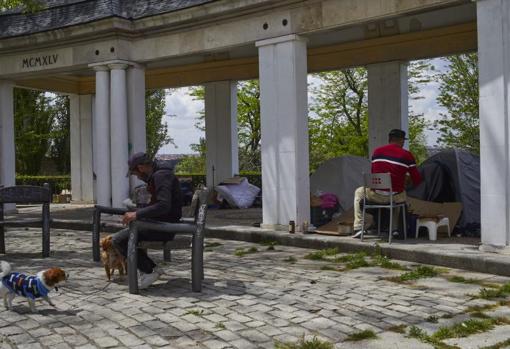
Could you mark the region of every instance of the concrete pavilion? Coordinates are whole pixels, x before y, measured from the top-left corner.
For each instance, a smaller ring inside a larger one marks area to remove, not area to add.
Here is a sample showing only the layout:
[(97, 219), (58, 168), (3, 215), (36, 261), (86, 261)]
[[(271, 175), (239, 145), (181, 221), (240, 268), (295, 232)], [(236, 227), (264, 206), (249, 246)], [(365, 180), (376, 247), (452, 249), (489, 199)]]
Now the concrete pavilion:
[(510, 236), (510, 192), (508, 185), (510, 170), (509, 126), (510, 78), (510, 0), (209, 0), (153, 1), (131, 0), (51, 0), (44, 11), (27, 15), (15, 10), (0, 15), (0, 183), (7, 186), (15, 184), (15, 151), (13, 121), (13, 86), (65, 93), (71, 95), (72, 200), (117, 206), (128, 196), (130, 182), (125, 176), (129, 153), (145, 150), (144, 89), (205, 85), (207, 157), (207, 182), (216, 183), (237, 172), (236, 80), (259, 78), (261, 89), (263, 224), (272, 227), (284, 226), (292, 219), (298, 224), (309, 219), (309, 185), (307, 111), (307, 73), (364, 65), (368, 68), (369, 94), (369, 136), (371, 149), (386, 142), (387, 131), (392, 128), (408, 129), (407, 61), (479, 50), (480, 84), (482, 240), (485, 246), (508, 247)]

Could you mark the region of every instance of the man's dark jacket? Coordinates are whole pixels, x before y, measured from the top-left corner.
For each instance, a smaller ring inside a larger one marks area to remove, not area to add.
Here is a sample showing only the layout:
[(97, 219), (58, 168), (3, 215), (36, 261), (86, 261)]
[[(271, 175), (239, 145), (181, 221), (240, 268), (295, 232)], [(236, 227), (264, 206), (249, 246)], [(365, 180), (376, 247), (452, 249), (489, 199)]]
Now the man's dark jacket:
[(153, 167), (153, 173), (147, 180), (147, 189), (151, 196), (150, 204), (146, 207), (137, 210), (137, 219), (149, 219), (168, 222), (178, 222), (182, 216), (182, 195), (179, 181), (175, 175), (171, 167), (167, 167), (163, 164), (155, 161)]

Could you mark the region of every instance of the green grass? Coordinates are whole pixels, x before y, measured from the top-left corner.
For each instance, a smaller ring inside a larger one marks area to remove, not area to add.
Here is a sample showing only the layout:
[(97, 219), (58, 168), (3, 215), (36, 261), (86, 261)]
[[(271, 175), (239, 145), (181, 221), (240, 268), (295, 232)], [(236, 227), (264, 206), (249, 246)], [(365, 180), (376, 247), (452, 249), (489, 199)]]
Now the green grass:
[(363, 267), (368, 267), (373, 265), (366, 259), (367, 255), (365, 252), (359, 252), (357, 253), (344, 255), (339, 257), (335, 258), (335, 262), (341, 263), (345, 263), (346, 269), (355, 269)]
[(404, 283), (410, 281), (414, 281), (423, 278), (427, 278), (434, 277), (440, 274), (440, 272), (437, 268), (426, 266), (418, 266), (417, 268), (411, 271), (401, 274), (400, 276), (387, 278), (387, 280), (399, 283)]
[(493, 329), (496, 324), (500, 324), (498, 319), (486, 318), (488, 319), (469, 319), (467, 320), (449, 327), (442, 327), (437, 330), (431, 337), (440, 340), (451, 338), (467, 337), (468, 336), (477, 333), (485, 332)]
[(510, 295), (510, 283), (506, 283), (506, 284), (500, 286), (496, 288), (482, 288), (479, 292), (479, 294), (474, 298), (491, 299), (498, 298), (502, 298)]
[(200, 309), (193, 309), (188, 311), (187, 310), (186, 315), (191, 315), (200, 316), (204, 315), (204, 310), (202, 309), (198, 310)]
[(278, 342), (280, 341), (275, 342), (275, 349), (333, 349), (334, 345), (329, 342), (323, 341), (316, 337), (311, 338), (313, 339), (307, 340), (302, 338), (297, 342), (293, 343), (289, 342)]
[(377, 337), (377, 335), (371, 330), (364, 330), (362, 331), (353, 333), (349, 335), (346, 339), (346, 341), (358, 341), (372, 339), (376, 339)]
[(483, 280), (468, 278), (470, 279), (467, 279), (461, 276), (456, 275), (454, 276), (448, 277), (447, 280), (451, 282), (458, 283), (470, 284), (479, 285), (485, 287), (494, 288), (498, 288), (501, 286), (497, 284), (484, 282)]
[(294, 264), (297, 260), (295, 257), (291, 256), (288, 257), (282, 260), (285, 262), (286, 262)]
[(387, 330), (392, 332), (404, 334), (406, 331), (406, 327), (408, 327), (404, 324), (400, 324), (402, 325), (397, 325), (389, 327)]
[(426, 321), (432, 323), (438, 323), (438, 319), (439, 320), (437, 316), (433, 315), (432, 315), (428, 317), (427, 317)]
[(325, 265), (321, 266), (320, 270), (329, 271), (335, 271), (337, 270), (335, 266), (329, 265)]
[(255, 247), (250, 247), (249, 249), (239, 248), (235, 250), (234, 254), (239, 257), (242, 257), (248, 254), (252, 254), (258, 252), (258, 249)]
[(225, 325), (221, 322), (217, 322), (219, 323), (216, 323), (215, 328), (222, 330), (225, 330), (226, 329)]
[(404, 266), (396, 262), (391, 261), (391, 259), (385, 256), (381, 255), (376, 255), (371, 258), (373, 258), (373, 262), (378, 266), (386, 269), (401, 270), (406, 270), (408, 269)]
[(508, 324), (510, 320), (505, 318), (488, 318), (471, 318), (467, 320), (448, 327), (440, 327), (436, 332), (431, 335), (429, 335), (423, 330), (415, 326), (410, 327), (408, 334), (408, 337), (415, 338), (423, 342), (428, 343), (439, 349), (456, 348), (441, 342), (446, 339), (453, 338), (467, 337), (474, 334), (486, 332), (492, 329), (497, 325)]
[(340, 253), (340, 251), (336, 248), (331, 248), (327, 249), (324, 249), (312, 252), (304, 256), (305, 259), (316, 260), (323, 260), (328, 259), (325, 257), (332, 256), (333, 256)]

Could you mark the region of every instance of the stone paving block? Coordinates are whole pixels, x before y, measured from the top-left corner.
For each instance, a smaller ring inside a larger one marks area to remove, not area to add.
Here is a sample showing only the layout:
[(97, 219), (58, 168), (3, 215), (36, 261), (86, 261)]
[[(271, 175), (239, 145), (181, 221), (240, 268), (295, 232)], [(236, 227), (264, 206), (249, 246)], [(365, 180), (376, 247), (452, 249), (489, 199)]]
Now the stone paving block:
[(238, 340), (231, 341), (230, 344), (232, 347), (240, 349), (254, 349), (258, 348), (258, 346), (244, 339), (236, 339)]
[(247, 340), (251, 342), (255, 342), (257, 343), (264, 342), (270, 340), (270, 338), (261, 332), (253, 329), (248, 330), (240, 331), (239, 334), (241, 336)]
[(170, 342), (167, 340), (158, 335), (152, 335), (154, 336), (149, 336), (144, 338), (145, 341), (151, 346), (161, 346), (169, 344)]
[(55, 334), (56, 335), (43, 336), (38, 339), (41, 344), (45, 346), (54, 346), (57, 344), (64, 342), (63, 337)]
[(99, 347), (104, 348), (109, 348), (117, 346), (120, 343), (115, 338), (111, 337), (101, 337), (97, 338), (94, 338), (94, 341)]

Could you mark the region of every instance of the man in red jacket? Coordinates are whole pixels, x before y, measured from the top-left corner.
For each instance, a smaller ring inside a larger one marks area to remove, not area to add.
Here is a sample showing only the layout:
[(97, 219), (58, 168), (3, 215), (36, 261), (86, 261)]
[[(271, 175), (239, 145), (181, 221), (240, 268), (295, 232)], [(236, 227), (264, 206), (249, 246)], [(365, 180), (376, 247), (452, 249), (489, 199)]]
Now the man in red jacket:
[[(406, 177), (409, 173), (414, 186), (418, 185), (422, 179), (416, 167), (416, 162), (412, 153), (402, 148), (407, 138), (405, 132), (399, 129), (394, 129), (389, 132), (389, 144), (376, 148), (372, 154), (371, 173), (390, 173), (391, 177), (393, 193), (393, 200), (396, 202), (402, 202), (406, 201), (406, 196), (405, 187)], [(361, 225), (362, 215), (361, 203), (365, 194), (364, 187), (360, 187), (355, 190), (354, 207), (354, 233), (353, 237), (359, 237), (363, 228)], [(366, 188), (366, 195), (368, 200), (377, 203), (389, 203), (389, 194), (387, 191), (373, 190)], [(399, 214), (398, 210), (394, 210), (394, 217), (393, 219), (396, 223)]]

